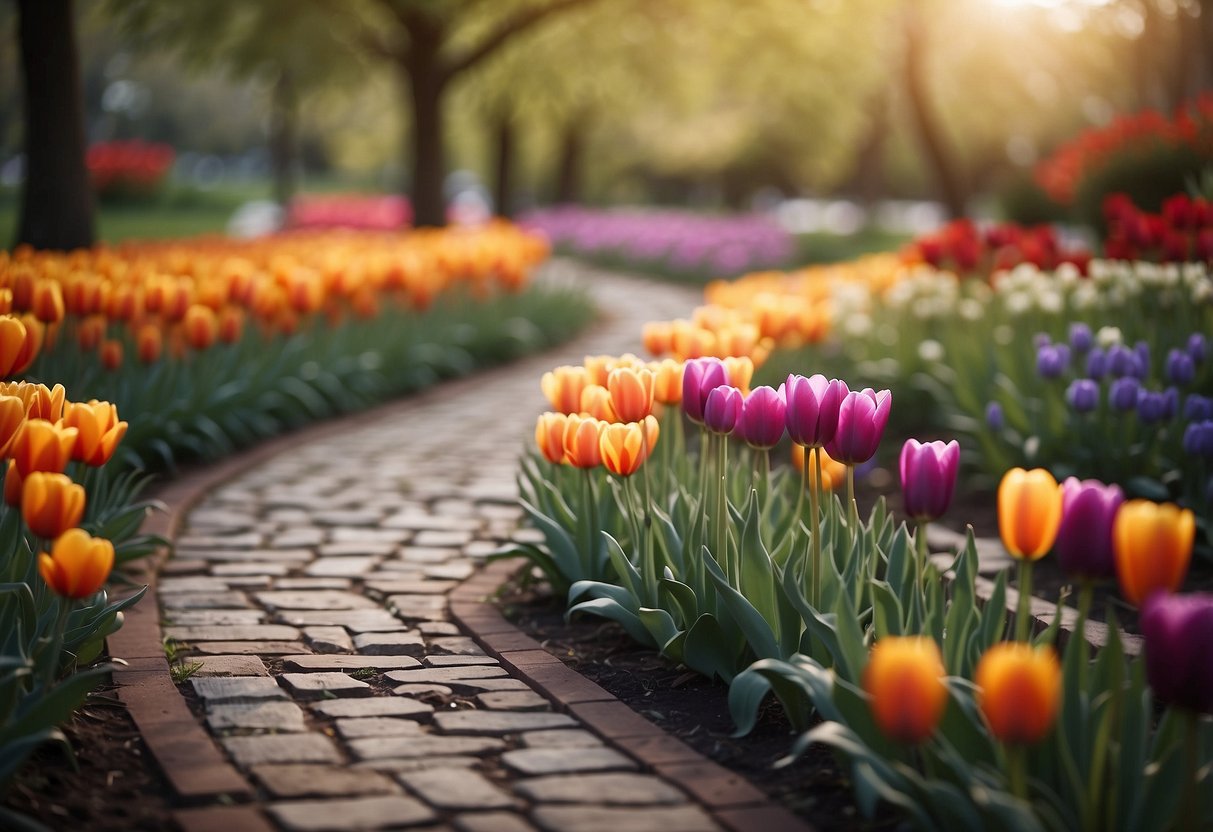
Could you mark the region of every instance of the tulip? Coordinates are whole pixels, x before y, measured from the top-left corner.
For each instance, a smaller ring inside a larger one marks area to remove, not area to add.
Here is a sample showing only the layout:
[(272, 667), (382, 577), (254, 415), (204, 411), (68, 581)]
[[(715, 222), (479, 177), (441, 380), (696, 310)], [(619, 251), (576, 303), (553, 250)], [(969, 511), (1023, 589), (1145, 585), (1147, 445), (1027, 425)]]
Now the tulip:
[(219, 314), (218, 325), (218, 337), (223, 343), (232, 344), (240, 340), (244, 327), (244, 313), (239, 307), (225, 306)]
[(1157, 698), (1163, 702), (1198, 713), (1213, 714), (1213, 594), (1170, 595), (1165, 593), (1156, 593), (1148, 598), (1142, 607), (1139, 625), (1144, 641), (1147, 678)]
[(1062, 516), (1062, 493), (1055, 479), (1047, 470), (1038, 468), (1027, 471), (1021, 468), (1013, 468), (1004, 475), (998, 490), (998, 505), (1000, 532), (1004, 546), (1013, 557), (1028, 561), (1037, 560), (1045, 555), (1053, 545)]
[(949, 694), (943, 680), (946, 674), (939, 648), (932, 638), (920, 636), (888, 636), (879, 640), (872, 649), (863, 674), (862, 686), (869, 695), (874, 719), (883, 733), (893, 741), (912, 745), (928, 740), (942, 719)]
[(186, 311), (183, 322), (186, 341), (194, 349), (199, 351), (207, 349), (214, 344), (218, 336), (218, 325), (216, 316), (213, 310), (206, 306), (199, 304), (192, 304)]
[(100, 358), (102, 366), (107, 370), (112, 371), (116, 370), (122, 366), (124, 348), (122, 342), (114, 339), (104, 339), (100, 345)]
[(921, 443), (914, 439), (908, 439), (904, 445), (900, 457), (900, 471), (906, 514), (922, 522), (941, 518), (951, 503), (957, 477), (960, 451), (958, 443), (954, 440), (947, 443), (940, 441)]
[(1189, 393), (1184, 402), (1184, 419), (1190, 422), (1199, 422), (1213, 419), (1213, 398)]
[(787, 431), (794, 443), (809, 447), (821, 447), (833, 439), (838, 428), (840, 404), (848, 392), (846, 384), (839, 380), (827, 380), (824, 375), (816, 374), (807, 378), (793, 374), (788, 377), (785, 386)]
[(607, 385), (613, 410), (623, 422), (640, 422), (652, 412), (654, 400), (654, 374), (648, 368), (615, 367), (608, 376)]
[(1054, 546), (1062, 571), (1088, 581), (1114, 577), (1116, 570), (1112, 542), (1113, 522), (1124, 499), (1123, 491), (1117, 485), (1107, 485), (1095, 480), (1079, 480), (1071, 476), (1062, 484), (1063, 500), (1062, 515)]
[(26, 384), (21, 395), (25, 398), (27, 405), (27, 418), (58, 422), (62, 417), (66, 396), (66, 391), (62, 384), (56, 384), (52, 389), (43, 384)]
[(63, 320), (65, 313), (65, 305), (61, 285), (53, 279), (40, 279), (35, 282), (31, 310), (37, 319), (46, 324), (54, 324)]
[(1186, 350), (1196, 364), (1204, 363), (1207, 351), (1207, 339), (1202, 333), (1193, 333), (1187, 341)]
[(988, 403), (985, 414), (987, 426), (994, 431), (1001, 431), (1005, 425), (1005, 416), (1001, 403), (994, 401)]
[(1195, 457), (1213, 458), (1213, 420), (1200, 421), (1188, 424), (1183, 434), (1182, 445), (1185, 454)]
[(1168, 354), (1165, 367), (1166, 377), (1169, 383), (1182, 386), (1189, 384), (1194, 380), (1196, 371), (1195, 362), (1189, 353), (1183, 350), (1173, 349)]
[(974, 676), (979, 689), (978, 702), (992, 734), (999, 740), (1010, 745), (1031, 745), (1043, 739), (1051, 729), (1059, 709), (1062, 677), (1060, 665), (1052, 649), (1047, 647), (1035, 648), (1023, 643), (1003, 642), (992, 646), (980, 659)]
[(139, 328), (136, 335), (136, 351), (140, 361), (146, 364), (150, 364), (159, 360), (163, 349), (163, 333), (157, 325), (148, 322)]
[(778, 391), (768, 386), (759, 386), (743, 399), (740, 415), (735, 428), (737, 435), (750, 446), (759, 449), (769, 449), (775, 447), (783, 437), (786, 429), (786, 411), (785, 386), (781, 385)]
[(1156, 504), (1146, 500), (1130, 500), (1123, 503), (1114, 521), (1112, 536), (1117, 575), (1122, 595), (1133, 604), (1140, 606), (1152, 594), (1159, 591), (1174, 592), (1182, 583), (1189, 567), (1195, 534), (1195, 519), (1192, 511), (1170, 504)]
[(654, 400), (663, 404), (672, 405), (680, 404), (682, 399), (683, 369), (683, 363), (668, 358), (658, 362), (651, 363), (649, 367), (654, 373)]
[(579, 413), (580, 409), (582, 391), (589, 382), (589, 376), (584, 367), (570, 366), (565, 365), (544, 374), (541, 379), (541, 388), (554, 410), (567, 414)]
[(23, 488), (23, 481), (19, 471), (17, 469), (15, 461), (9, 460), (4, 480), (4, 500), (7, 505), (14, 507), (19, 507), (21, 503)]
[(754, 361), (748, 355), (734, 355), (723, 358), (730, 385), (737, 388), (744, 394), (748, 394), (750, 387), (755, 366)]
[(1069, 330), (1069, 340), (1071, 348), (1078, 353), (1088, 353), (1092, 348), (1094, 344), (1094, 336), (1090, 328), (1087, 324), (1081, 322), (1071, 323)]
[(648, 322), (642, 328), (642, 341), (646, 350), (654, 356), (663, 356), (672, 351), (672, 326), (667, 322)]
[(19, 318), (9, 315), (2, 315), (0, 319), (0, 377), (7, 377), (21, 371), (16, 366), (17, 360), (23, 349), (26, 339), (26, 328)]
[(851, 467), (868, 461), (875, 453), (887, 424), (891, 407), (891, 393), (887, 389), (877, 392), (868, 387), (860, 391), (849, 391), (844, 397), (838, 411), (838, 427), (833, 439), (826, 443), (826, 448), (831, 457)]
[(27, 419), (13, 441), (10, 452), (22, 479), (36, 471), (62, 473), (70, 459), (78, 433), (77, 429), (59, 426), (43, 419)]
[(1127, 412), (1137, 408), (1141, 390), (1140, 382), (1134, 377), (1117, 378), (1111, 385), (1109, 396), (1109, 402), (1114, 409), (1120, 412)]
[(1051, 345), (1047, 344), (1040, 347), (1037, 354), (1037, 372), (1042, 378), (1051, 379), (1060, 377), (1070, 363), (1070, 352), (1069, 347), (1063, 344)]
[(1086, 367), (1086, 373), (1091, 379), (1098, 380), (1103, 378), (1108, 372), (1108, 361), (1105, 351), (1099, 347), (1094, 347), (1089, 352), (1087, 356)]
[(710, 391), (705, 402), (704, 413), (704, 425), (710, 431), (717, 434), (726, 435), (732, 432), (736, 426), (742, 410), (743, 398), (741, 391), (735, 387), (728, 385), (721, 385)]
[(565, 461), (564, 437), (568, 418), (566, 414), (549, 412), (540, 415), (537, 421), (535, 434), (536, 442), (542, 454), (550, 463), (559, 464)]
[(610, 472), (618, 476), (627, 477), (636, 472), (649, 454), (650, 449), (645, 440), (646, 429), (640, 422), (605, 424), (599, 436), (599, 449), (603, 465)]
[(728, 384), (728, 377), (724, 362), (715, 358), (699, 358), (685, 361), (683, 373), (682, 407), (688, 417), (698, 424), (704, 424), (704, 410), (709, 393), (717, 387)]
[(1065, 394), (1066, 401), (1076, 413), (1089, 413), (1098, 407), (1100, 399), (1100, 389), (1098, 384), (1091, 379), (1084, 378), (1073, 380), (1068, 387)]
[(607, 355), (600, 355), (596, 356), (586, 356), (583, 363), (588, 375), (588, 379), (590, 384), (606, 387), (609, 374), (617, 365), (618, 360), (615, 356)]
[(601, 455), (599, 443), (599, 436), (606, 423), (591, 417), (585, 417), (575, 414), (570, 414), (567, 419), (564, 439), (565, 457), (569, 463), (578, 468), (591, 469), (601, 464)]
[(78, 525), (83, 515), (86, 499), (84, 487), (73, 482), (65, 474), (34, 472), (24, 478), (21, 500), (22, 515), (28, 528), (37, 536), (48, 539), (57, 538), (67, 530)]
[(26, 419), (26, 405), (19, 397), (7, 395), (0, 395), (0, 458), (7, 456), (11, 445)]
[(116, 406), (110, 403), (92, 400), (87, 403), (71, 403), (66, 406), (62, 423), (63, 427), (75, 427), (78, 431), (76, 442), (73, 448), (72, 458), (93, 466), (104, 465), (112, 456), (117, 444), (127, 432), (127, 423), (119, 420)]
[(49, 554), (44, 552), (39, 555), (39, 570), (44, 581), (56, 593), (66, 598), (79, 599), (89, 597), (103, 586), (113, 566), (114, 560), (114, 548), (109, 540), (93, 537), (81, 529), (69, 529), (55, 541)]
[(616, 422), (621, 421), (614, 409), (609, 391), (605, 387), (594, 384), (589, 384), (582, 390), (580, 406), (578, 412), (608, 422)]

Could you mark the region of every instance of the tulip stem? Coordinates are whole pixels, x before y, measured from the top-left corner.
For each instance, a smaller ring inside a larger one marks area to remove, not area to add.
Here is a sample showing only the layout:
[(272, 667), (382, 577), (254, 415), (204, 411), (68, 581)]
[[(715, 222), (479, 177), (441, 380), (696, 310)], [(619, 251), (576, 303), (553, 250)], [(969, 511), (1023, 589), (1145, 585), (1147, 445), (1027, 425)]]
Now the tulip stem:
[(74, 603), (71, 599), (64, 597), (55, 597), (56, 615), (53, 631), (49, 635), (45, 658), (43, 685), (44, 690), (49, 688), (54, 683), (57, 673), (67, 624)]
[(811, 487), (809, 464), (809, 449), (805, 446), (800, 446), (803, 451), (802, 464), (801, 468), (802, 476), (802, 483), (798, 494), (796, 506), (794, 514), (795, 522), (799, 523), (802, 518), (805, 492)]
[(923, 519), (918, 519), (915, 537), (916, 550), (915, 567), (915, 585), (914, 602), (918, 613), (922, 616), (920, 621), (925, 621), (924, 575), (926, 565), (929, 555), (927, 535), (927, 521)]
[(587, 566), (585, 573), (586, 577), (597, 576), (598, 572), (595, 554), (597, 535), (596, 531), (598, 523), (596, 502), (590, 468), (583, 468), (589, 518), (587, 529), (587, 545), (585, 565)]
[[(817, 478), (810, 493), (811, 500), (810, 516), (812, 543), (811, 584), (811, 604), (815, 610), (820, 610), (821, 602), (821, 586), (822, 556), (820, 510), (820, 493), (821, 483), (820, 448), (815, 446), (811, 449)], [(809, 461), (806, 456), (804, 468), (807, 473)]]
[(1026, 748), (1018, 744), (1005, 746), (1008, 769), (1008, 773), (1010, 789), (1013, 795), (1022, 800), (1028, 800), (1027, 777), (1027, 770)]
[(717, 559), (734, 585), (738, 587), (737, 576), (727, 549), (727, 449), (728, 445), (727, 436), (719, 436), (717, 513), (718, 517), (717, 538), (718, 550)]
[(1020, 560), (1018, 587), (1018, 603), (1016, 617), (1016, 641), (1027, 642), (1029, 638), (1029, 627), (1031, 603), (1031, 582), (1033, 561), (1027, 558)]
[(1198, 715), (1194, 710), (1184, 709), (1183, 714), (1184, 728), (1185, 780), (1181, 813), (1181, 828), (1187, 832), (1197, 832), (1201, 827), (1200, 794), (1200, 728)]

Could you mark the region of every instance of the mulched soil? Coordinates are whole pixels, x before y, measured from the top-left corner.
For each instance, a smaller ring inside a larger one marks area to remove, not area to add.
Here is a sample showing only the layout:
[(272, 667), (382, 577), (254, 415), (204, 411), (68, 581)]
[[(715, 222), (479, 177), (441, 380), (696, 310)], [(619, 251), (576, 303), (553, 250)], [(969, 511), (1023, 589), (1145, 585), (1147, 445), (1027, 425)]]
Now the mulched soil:
[(727, 687), (674, 664), (631, 640), (618, 625), (587, 616), (565, 623), (562, 605), (541, 587), (524, 590), (512, 585), (504, 592), (500, 602), (505, 615), (556, 657), (698, 752), (745, 777), (772, 798), (825, 832), (893, 829), (897, 822), (891, 815), (882, 815), (872, 822), (863, 822), (853, 802), (848, 778), (827, 749), (815, 747), (790, 766), (775, 768), (775, 763), (787, 753), (796, 735), (774, 700), (765, 704), (758, 725), (749, 735), (739, 738), (731, 736), (734, 726), (728, 712)]
[(161, 832), (174, 828), (165, 796), (172, 791), (147, 750), (128, 712), (114, 697), (112, 686), (96, 691), (63, 729), (74, 751), (75, 769), (60, 746), (48, 745), (35, 752), (16, 778), (2, 805), (35, 820), (51, 830), (78, 830), (82, 832)]

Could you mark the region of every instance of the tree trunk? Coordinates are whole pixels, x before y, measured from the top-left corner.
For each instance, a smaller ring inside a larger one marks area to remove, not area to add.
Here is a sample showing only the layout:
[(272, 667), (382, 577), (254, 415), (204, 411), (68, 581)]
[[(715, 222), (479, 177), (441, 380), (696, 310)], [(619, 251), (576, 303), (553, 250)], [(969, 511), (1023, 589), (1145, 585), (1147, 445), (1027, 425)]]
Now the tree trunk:
[(443, 186), (445, 176), (441, 108), (443, 85), (438, 70), (436, 51), (415, 46), (411, 54), (412, 59), (406, 68), (408, 88), (411, 94), (412, 124), (412, 205), (415, 227), (443, 227), (446, 222)]
[(954, 154), (949, 146), (931, 104), (926, 86), (924, 58), (927, 53), (925, 35), (917, 0), (909, 0), (906, 12), (905, 35), (905, 81), (913, 117), (923, 152), (936, 178), (940, 197), (949, 215), (953, 218), (963, 216), (965, 208), (965, 196)]
[(273, 88), (269, 144), (273, 174), (275, 199), (284, 210), (288, 210), (296, 188), (296, 162), (298, 101), (293, 81), (288, 71), (282, 70)]
[(71, 0), (18, 0), (20, 49), (24, 83), (26, 169), (16, 243), (26, 243), (40, 249), (68, 250), (91, 246), (94, 241), (93, 201), (85, 157), (86, 152), (82, 90)]
[(555, 199), (556, 204), (576, 203), (579, 199), (581, 184), (580, 180), (581, 164), (585, 139), (585, 119), (581, 117), (574, 117), (567, 123), (562, 137), (557, 172)]
[(511, 218), (514, 212), (512, 199), (514, 158), (515, 154), (515, 128), (513, 115), (506, 106), (498, 114), (495, 125), (496, 177), (494, 188), (494, 201), (496, 214), (504, 218)]

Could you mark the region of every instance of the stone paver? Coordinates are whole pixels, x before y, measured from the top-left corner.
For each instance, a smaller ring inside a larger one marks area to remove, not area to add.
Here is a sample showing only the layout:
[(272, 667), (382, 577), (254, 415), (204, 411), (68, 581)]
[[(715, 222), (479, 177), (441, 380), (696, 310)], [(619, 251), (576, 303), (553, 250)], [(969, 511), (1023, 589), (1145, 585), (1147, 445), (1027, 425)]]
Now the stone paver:
[[(660, 776), (640, 773), (637, 762), (610, 747), (482, 648), (453, 618), (448, 596), (506, 540), (537, 540), (517, 505), (517, 455), (545, 404), (537, 381), (545, 370), (590, 354), (640, 352), (640, 327), (647, 319), (684, 317), (698, 301), (698, 292), (654, 284), (638, 291), (636, 283), (594, 274), (593, 289), (612, 319), (568, 348), (424, 394), (346, 430), (331, 431), (262, 461), (208, 491), (190, 511), (160, 582), (164, 635), (176, 641), (184, 661), (203, 661), (203, 669), (186, 683), (203, 702), (203, 717), (214, 737), (268, 803), (255, 804), (280, 829), (288, 832), (428, 826), (472, 832), (717, 829), (708, 814)], [(567, 263), (549, 269), (558, 281), (573, 276)]]

